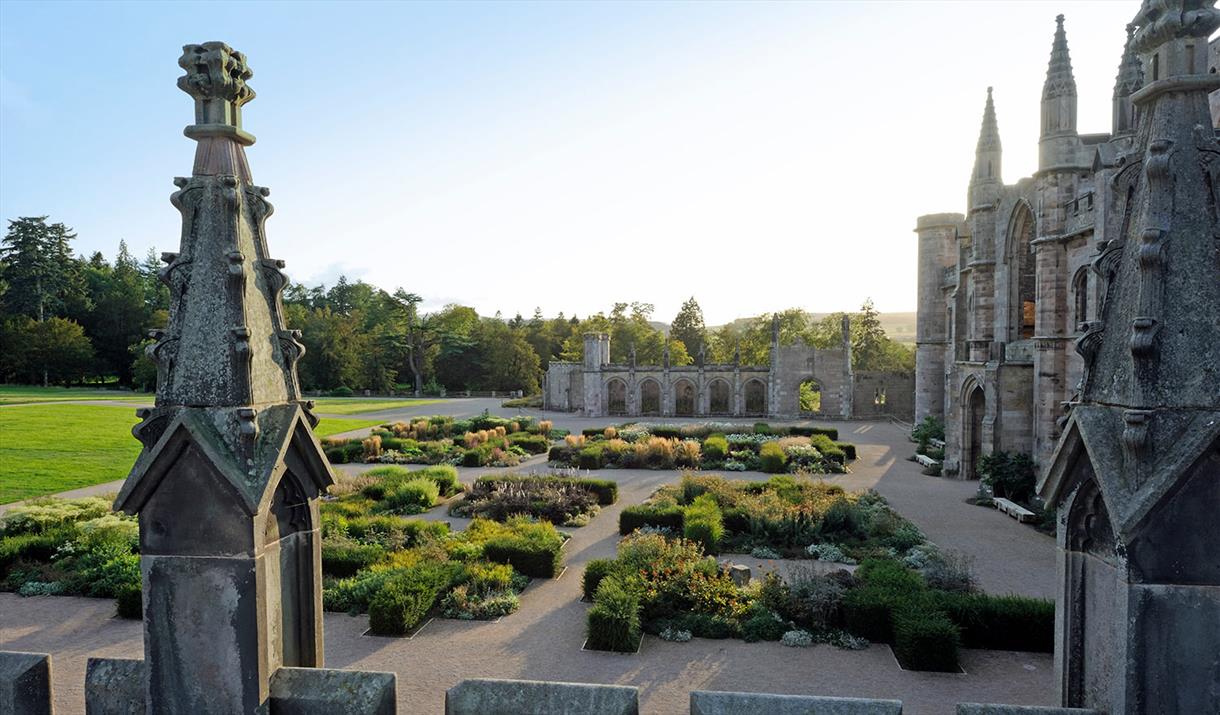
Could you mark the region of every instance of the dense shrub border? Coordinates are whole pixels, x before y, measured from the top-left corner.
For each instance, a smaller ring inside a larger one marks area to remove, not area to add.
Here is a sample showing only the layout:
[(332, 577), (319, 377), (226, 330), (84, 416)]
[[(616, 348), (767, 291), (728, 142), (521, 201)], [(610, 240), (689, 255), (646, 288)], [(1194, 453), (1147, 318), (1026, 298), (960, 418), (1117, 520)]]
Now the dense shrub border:
[(553, 428), (552, 422), (528, 416), (509, 418), (495, 417), (486, 412), (475, 418), (458, 420), (449, 416), (415, 417), (409, 421), (384, 424), (372, 430), (367, 438), (329, 439), (323, 441), (324, 453), (333, 464), (361, 462), (396, 464), (445, 464), (477, 467), (486, 466), (514, 466), (527, 456), (547, 453), (551, 438), (565, 435), (566, 431)]
[(926, 541), (918, 529), (888, 507), (884, 499), (874, 492), (848, 493), (841, 487), (815, 478), (778, 474), (765, 482), (726, 479), (716, 474), (685, 474), (678, 485), (661, 486), (645, 503), (628, 507), (619, 514), (619, 533), (624, 536), (638, 529), (663, 530), (672, 535), (683, 535), (702, 544), (708, 553), (765, 551), (775, 553), (767, 558), (811, 558), (848, 563), (875, 556), (903, 556)]
[(590, 648), (630, 651), (637, 649), (636, 628), (672, 641), (686, 641), (691, 637), (742, 638), (748, 642), (784, 640), (789, 645), (803, 645), (821, 642), (859, 649), (869, 641), (891, 644), (901, 666), (911, 670), (958, 672), (959, 647), (1047, 650), (1053, 637), (1054, 605), (1050, 601), (1012, 596), (994, 596), (932, 588), (921, 573), (892, 558), (869, 559), (853, 574), (843, 571), (820, 575), (810, 567), (793, 567), (784, 578), (769, 572), (745, 588), (737, 587), (727, 573), (696, 541), (654, 532), (636, 532), (621, 540), (616, 558), (589, 561), (582, 578), (582, 595), (595, 604), (586, 617)]
[(116, 614), (124, 618), (140, 618), (142, 607), (140, 559), (138, 553), (138, 524), (135, 517), (112, 512), (109, 500), (97, 497), (70, 499), (44, 497), (13, 506), (0, 519), (0, 590), (17, 592), (22, 595), (72, 595), (116, 599)]
[(677, 425), (630, 423), (620, 427), (590, 428), (582, 430), (581, 434), (567, 436), (563, 444), (552, 446), (548, 453), (548, 460), (554, 464), (589, 470), (606, 468), (693, 469), (722, 468), (729, 471), (761, 471), (773, 473), (819, 474), (844, 472), (857, 453), (854, 445), (837, 441), (838, 429), (818, 427), (777, 427), (758, 422), (752, 428), (732, 423), (708, 423)]

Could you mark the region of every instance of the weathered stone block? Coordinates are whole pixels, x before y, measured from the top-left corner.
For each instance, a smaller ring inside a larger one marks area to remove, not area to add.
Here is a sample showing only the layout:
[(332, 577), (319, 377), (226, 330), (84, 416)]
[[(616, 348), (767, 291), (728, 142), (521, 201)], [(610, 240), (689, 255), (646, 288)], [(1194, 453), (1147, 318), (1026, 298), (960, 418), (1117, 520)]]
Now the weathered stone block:
[(50, 656), (46, 654), (11, 652), (0, 652), (0, 712), (16, 715), (50, 715), (52, 711), (50, 676)]
[(637, 687), (519, 680), (483, 679), (467, 679), (446, 691), (445, 715), (514, 715), (520, 713), (535, 715), (555, 715), (579, 712), (583, 715), (639, 715), (639, 691)]
[(315, 668), (280, 667), (270, 680), (270, 712), (274, 715), (393, 715), (396, 711), (396, 674), (386, 672), (370, 672)]
[(695, 691), (690, 694), (690, 715), (902, 715), (902, 705), (900, 701), (888, 700), (729, 692)]
[(741, 564), (735, 564), (729, 567), (730, 575), (735, 585), (739, 587), (745, 587), (750, 583), (751, 577), (751, 571), (748, 566)]
[(1021, 706), (994, 704), (959, 703), (956, 711), (957, 715), (1106, 715), (1102, 711), (1090, 709), (1067, 708), (1040, 706)]
[(85, 715), (143, 715), (145, 711), (145, 661), (134, 659), (89, 658), (87, 665), (85, 688)]

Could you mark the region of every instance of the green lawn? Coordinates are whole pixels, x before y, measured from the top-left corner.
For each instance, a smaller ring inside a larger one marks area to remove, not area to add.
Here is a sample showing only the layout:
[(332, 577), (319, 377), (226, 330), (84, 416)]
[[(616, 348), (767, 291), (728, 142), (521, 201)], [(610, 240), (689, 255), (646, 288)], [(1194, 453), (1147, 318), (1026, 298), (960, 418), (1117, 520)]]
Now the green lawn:
[[(0, 407), (0, 504), (56, 493), (125, 478), (139, 453), (142, 445), (130, 434), (131, 427), (138, 421), (133, 408), (119, 406), (44, 403)], [(315, 432), (320, 437), (378, 425), (381, 421), (359, 418), (322, 418)]]
[(382, 420), (372, 420), (357, 418), (332, 418), (322, 417), (314, 431), (317, 437), (322, 438), (348, 431), (377, 426), (382, 424)]
[(0, 408), (0, 503), (7, 503), (40, 495), (54, 493), (124, 478), (128, 473), (142, 446), (131, 434), (130, 429), (138, 420), (131, 407), (92, 405), (41, 404)]
[(329, 414), (348, 415), (434, 404), (443, 401), (436, 399), (420, 399), (406, 398), (398, 399), (376, 398), (317, 398), (315, 402), (315, 412), (322, 414)]
[(134, 393), (130, 391), (111, 390), (85, 387), (64, 388), (60, 387), (45, 387), (21, 385), (0, 385), (0, 405), (14, 404), (88, 400), (102, 400), (140, 403), (145, 402), (151, 404), (155, 398), (152, 393)]

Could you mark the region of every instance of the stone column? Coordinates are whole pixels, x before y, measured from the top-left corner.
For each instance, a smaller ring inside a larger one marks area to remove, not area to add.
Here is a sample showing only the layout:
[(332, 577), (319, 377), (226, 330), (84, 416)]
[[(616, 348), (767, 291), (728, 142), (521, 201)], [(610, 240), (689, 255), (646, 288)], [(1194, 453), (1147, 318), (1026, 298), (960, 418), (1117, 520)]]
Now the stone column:
[(919, 422), (928, 416), (944, 418), (945, 394), (945, 360), (952, 348), (949, 342), (951, 327), (947, 323), (943, 292), (944, 272), (956, 266), (956, 243), (957, 229), (964, 217), (960, 214), (934, 214), (918, 217), (915, 231), (918, 237), (918, 254), (916, 352), (915, 421)]
[(1066, 347), (1071, 332), (1067, 325), (1069, 277), (1067, 273), (1067, 256), (1064, 244), (1055, 237), (1034, 242), (1037, 266), (1037, 295), (1035, 325), (1033, 387), (1032, 456), (1041, 469), (1046, 467), (1058, 437), (1057, 421), (1062, 413), (1062, 403), (1066, 398)]

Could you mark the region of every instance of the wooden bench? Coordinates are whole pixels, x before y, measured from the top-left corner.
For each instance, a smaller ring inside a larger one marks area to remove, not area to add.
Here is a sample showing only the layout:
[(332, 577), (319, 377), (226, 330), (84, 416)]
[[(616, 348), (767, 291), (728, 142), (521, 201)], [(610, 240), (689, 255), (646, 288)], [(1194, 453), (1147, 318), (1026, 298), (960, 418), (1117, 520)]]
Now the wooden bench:
[(938, 449), (945, 449), (945, 442), (942, 440), (933, 438), (928, 440), (928, 444), (932, 447)]
[(1022, 523), (1033, 519), (1035, 515), (1032, 511), (1021, 506), (1005, 498), (993, 498), (994, 505), (998, 510), (1011, 516)]
[(915, 461), (924, 467), (930, 467), (939, 466), (940, 462), (922, 454), (915, 454)]

